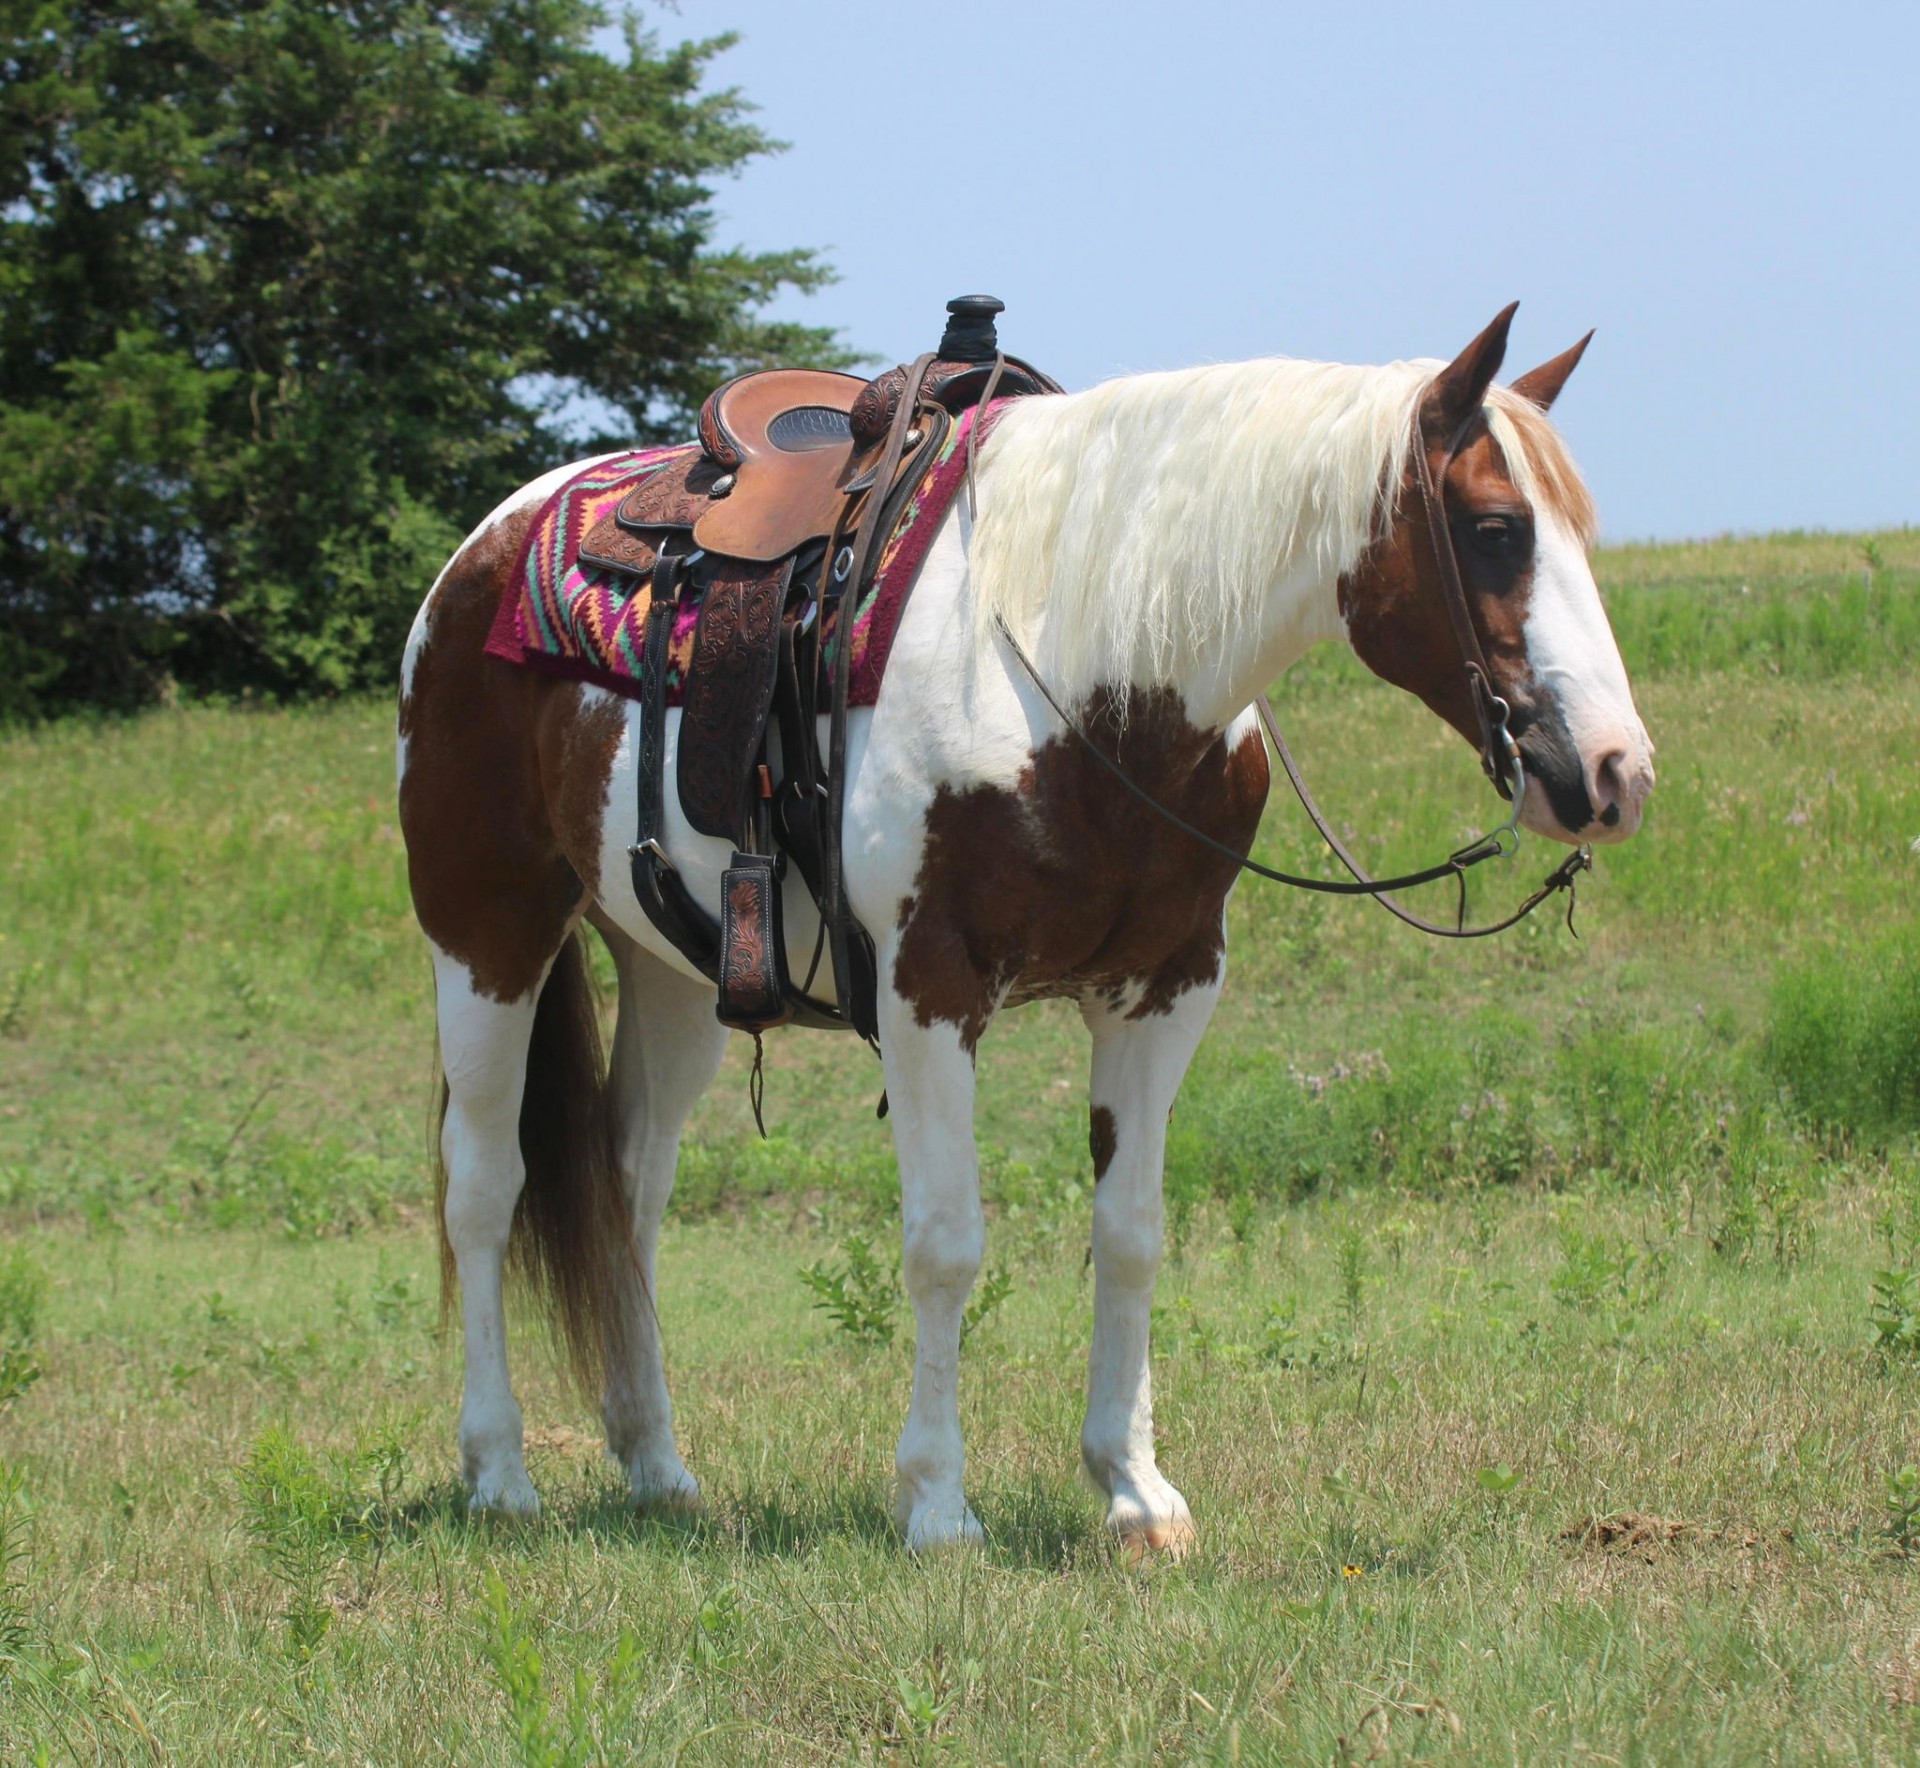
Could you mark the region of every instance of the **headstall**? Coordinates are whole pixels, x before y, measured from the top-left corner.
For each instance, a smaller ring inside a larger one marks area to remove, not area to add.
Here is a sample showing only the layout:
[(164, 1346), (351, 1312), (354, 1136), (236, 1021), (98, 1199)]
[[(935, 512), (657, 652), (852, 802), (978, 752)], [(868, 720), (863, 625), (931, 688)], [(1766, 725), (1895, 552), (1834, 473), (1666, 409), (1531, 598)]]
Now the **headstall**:
[[(1573, 933), (1577, 877), (1592, 867), (1591, 847), (1580, 845), (1513, 912), (1500, 921), (1470, 928), (1465, 925), (1467, 871), (1491, 858), (1511, 858), (1521, 843), (1519, 821), (1526, 784), (1524, 761), (1509, 728), (1510, 706), (1494, 689), (1491, 673), (1468, 607), (1445, 508), (1444, 477), (1472, 420), (1471, 415), (1449, 439), (1436, 482), (1416, 413), (1413, 438), (1414, 482), (1431, 546), (1436, 573), (1459, 649), (1480, 731), (1481, 767), (1513, 809), (1504, 825), (1463, 845), (1438, 864), (1387, 879), (1370, 878), (1328, 824), (1308, 789), (1264, 693), (1256, 704), (1260, 720), (1302, 805), (1324, 842), (1352, 877), (1350, 881), (1305, 877), (1264, 866), (1187, 822), (1135, 782), (1060, 703), (1003, 620), (997, 622), (1002, 639), (1048, 705), (1087, 751), (1137, 799), (1191, 838), (1247, 872), (1290, 887), (1323, 894), (1372, 897), (1403, 922), (1435, 937), (1482, 938), (1511, 928), (1562, 889), (1568, 893), (1567, 926)], [(1459, 895), (1454, 926), (1426, 919), (1398, 902), (1391, 893), (1450, 877), (1456, 879)]]

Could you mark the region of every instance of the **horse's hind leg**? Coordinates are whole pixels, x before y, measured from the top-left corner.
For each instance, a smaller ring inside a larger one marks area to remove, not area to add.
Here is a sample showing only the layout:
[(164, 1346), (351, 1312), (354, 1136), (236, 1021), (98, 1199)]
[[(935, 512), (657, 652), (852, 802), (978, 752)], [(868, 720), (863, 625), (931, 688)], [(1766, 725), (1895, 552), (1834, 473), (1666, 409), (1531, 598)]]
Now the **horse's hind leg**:
[(1154, 1450), (1149, 1345), (1153, 1289), (1162, 1256), (1163, 1220), (1162, 1184), (1167, 1115), (1217, 999), (1218, 981), (1177, 997), (1170, 1012), (1136, 1019), (1100, 1007), (1084, 1010), (1093, 1039), (1091, 1141), (1096, 1173), (1094, 1211), (1095, 1319), (1081, 1455), (1089, 1477), (1109, 1499), (1107, 1526), (1128, 1549), (1185, 1553), (1196, 1539), (1186, 1500), (1158, 1470)]
[(633, 1280), (645, 1289), (618, 1316), (626, 1321), (623, 1344), (609, 1344), (603, 1410), (609, 1452), (627, 1468), (633, 1500), (643, 1506), (685, 1507), (698, 1503), (698, 1487), (675, 1446), (654, 1289), (655, 1255), (660, 1224), (672, 1190), (682, 1130), (689, 1114), (713, 1079), (725, 1052), (729, 1032), (716, 1020), (712, 985), (685, 977), (614, 929), (603, 927), (619, 973), (619, 1009), (609, 1074), (619, 1162), (627, 1193), (634, 1238)]
[(447, 1179), (442, 1218), (447, 1242), (459, 1274), (466, 1360), (458, 1441), (474, 1510), (536, 1515), (540, 1503), (525, 1468), (521, 1412), (509, 1378), (503, 1301), (503, 1275), (515, 1210), (527, 1174), (518, 1136), (521, 1106), (540, 983), (522, 998), (502, 1002), (477, 992), (469, 968), (435, 946), (434, 957), (441, 1052), (448, 1093), (440, 1144)]

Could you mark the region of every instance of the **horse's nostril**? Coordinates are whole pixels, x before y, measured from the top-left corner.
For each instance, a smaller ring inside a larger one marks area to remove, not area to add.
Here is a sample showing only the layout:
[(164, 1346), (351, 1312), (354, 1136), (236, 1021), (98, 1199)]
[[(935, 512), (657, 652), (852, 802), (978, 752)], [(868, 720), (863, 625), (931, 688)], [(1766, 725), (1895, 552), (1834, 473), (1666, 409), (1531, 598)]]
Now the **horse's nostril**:
[(1621, 805), (1627, 795), (1626, 778), (1626, 755), (1624, 750), (1616, 749), (1608, 752), (1602, 757), (1594, 771), (1594, 797), (1601, 821), (1608, 826), (1614, 826), (1619, 821)]

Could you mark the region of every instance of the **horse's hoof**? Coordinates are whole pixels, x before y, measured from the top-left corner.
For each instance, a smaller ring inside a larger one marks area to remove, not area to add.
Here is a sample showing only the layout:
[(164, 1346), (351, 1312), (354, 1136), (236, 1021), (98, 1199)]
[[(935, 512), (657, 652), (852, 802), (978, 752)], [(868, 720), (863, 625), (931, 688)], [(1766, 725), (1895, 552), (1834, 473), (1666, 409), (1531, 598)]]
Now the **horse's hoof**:
[(521, 1521), (537, 1520), (541, 1512), (541, 1501), (530, 1480), (524, 1472), (496, 1478), (483, 1478), (476, 1482), (468, 1504), (472, 1516)]
[(1173, 1518), (1166, 1521), (1117, 1530), (1114, 1538), (1124, 1563), (1136, 1567), (1150, 1557), (1162, 1558), (1172, 1562), (1182, 1561), (1199, 1551), (1199, 1537), (1191, 1519)]
[(690, 1474), (682, 1473), (678, 1478), (658, 1481), (634, 1479), (630, 1486), (630, 1506), (637, 1514), (666, 1519), (692, 1519), (706, 1515), (706, 1503), (700, 1487)]
[(929, 1503), (916, 1509), (905, 1527), (906, 1544), (910, 1552), (921, 1554), (958, 1548), (975, 1548), (985, 1545), (984, 1531), (969, 1507), (962, 1503), (957, 1508), (949, 1504)]

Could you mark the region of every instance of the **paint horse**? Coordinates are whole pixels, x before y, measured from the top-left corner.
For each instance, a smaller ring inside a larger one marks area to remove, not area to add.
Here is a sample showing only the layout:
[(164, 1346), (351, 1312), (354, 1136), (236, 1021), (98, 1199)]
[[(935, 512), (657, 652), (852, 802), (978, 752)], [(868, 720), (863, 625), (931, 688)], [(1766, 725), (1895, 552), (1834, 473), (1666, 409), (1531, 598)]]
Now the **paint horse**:
[[(1635, 831), (1652, 784), (1651, 750), (1589, 568), (1594, 506), (1546, 415), (1586, 341), (1506, 387), (1496, 385), (1512, 308), (1454, 359), (1360, 367), (1276, 359), (1117, 379), (1082, 393), (1017, 400), (978, 453), (976, 506), (959, 500), (941, 525), (898, 628), (876, 704), (851, 715), (844, 817), (845, 894), (877, 946), (879, 1038), (903, 1190), (903, 1274), (918, 1323), (911, 1400), (896, 1457), (898, 1524), (913, 1550), (975, 1540), (957, 1401), (962, 1309), (983, 1257), (984, 1225), (973, 1131), (976, 1045), (1001, 1009), (1048, 997), (1074, 1001), (1091, 1035), (1094, 1321), (1081, 1455), (1115, 1535), (1131, 1548), (1183, 1552), (1195, 1539), (1188, 1504), (1155, 1463), (1149, 1363), (1150, 1302), (1162, 1251), (1162, 1165), (1167, 1115), (1221, 990), (1232, 861), (1144, 809), (1063, 724), (1039, 683), (1139, 788), (1233, 853), (1250, 848), (1270, 781), (1251, 703), (1311, 645), (1338, 640), (1478, 746), (1481, 726), (1441, 588), (1418, 470), (1434, 472), (1469, 617), (1525, 764), (1521, 824), (1562, 842), (1619, 841)], [(513, 668), (481, 653), (530, 521), (573, 466), (520, 490), (468, 537), (426, 597), (405, 650), (399, 706), (399, 797), (414, 905), (432, 947), (443, 1071), (444, 1256), (460, 1292), (466, 1350), (459, 1444), (476, 1511), (536, 1512), (508, 1364), (501, 1289), (511, 1250), (544, 1284), (564, 1338), (600, 1388), (608, 1446), (643, 1507), (696, 1504), (699, 1490), (677, 1451), (651, 1284), (682, 1128), (726, 1050), (713, 990), (640, 912), (632, 880), (637, 706), (605, 690)], [(728, 844), (696, 834), (669, 802), (663, 845), (694, 897), (716, 912)], [(618, 975), (617, 1026), (604, 1070), (579, 937), (584, 922), (605, 938)], [(790, 889), (786, 936), (803, 964), (819, 928), (810, 897)]]

